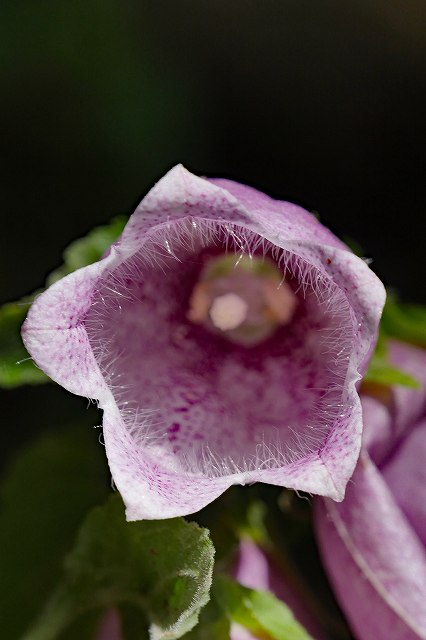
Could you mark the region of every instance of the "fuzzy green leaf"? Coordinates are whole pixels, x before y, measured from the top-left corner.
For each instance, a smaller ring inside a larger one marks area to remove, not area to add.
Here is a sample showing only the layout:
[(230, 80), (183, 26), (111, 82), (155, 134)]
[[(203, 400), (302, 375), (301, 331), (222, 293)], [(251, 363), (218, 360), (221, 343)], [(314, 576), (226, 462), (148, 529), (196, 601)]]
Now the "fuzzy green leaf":
[(189, 523), (181, 518), (157, 521), (126, 522), (121, 498), (116, 494), (102, 507), (94, 509), (87, 518), (81, 529), (74, 549), (66, 561), (63, 579), (41, 616), (31, 631), (25, 636), (25, 640), (54, 640), (74, 619), (92, 609), (104, 609), (119, 604), (129, 604), (143, 613), (149, 622), (150, 638), (156, 640), (180, 638), (197, 623), (200, 610), (208, 601), (212, 576), (214, 549), (207, 531), (194, 523)]
[(185, 640), (229, 640), (230, 636), (230, 621), (222, 607), (219, 606), (214, 596), (207, 604), (201, 612), (199, 622), (189, 633), (185, 635)]

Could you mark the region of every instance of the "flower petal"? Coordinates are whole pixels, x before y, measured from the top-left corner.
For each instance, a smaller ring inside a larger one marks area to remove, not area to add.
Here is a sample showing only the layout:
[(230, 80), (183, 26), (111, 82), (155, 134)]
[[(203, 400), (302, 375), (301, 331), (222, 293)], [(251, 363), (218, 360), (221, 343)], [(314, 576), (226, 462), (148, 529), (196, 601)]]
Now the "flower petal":
[(404, 512), (408, 520), (426, 548), (426, 420), (422, 420), (407, 436), (384, 467), (382, 472), (386, 481), (389, 486), (396, 501)]
[(84, 396), (96, 398), (101, 402), (111, 395), (97, 362), (84, 325), (84, 320), (91, 303), (96, 283), (106, 267), (108, 259), (75, 272), (57, 282), (36, 298), (30, 309), (21, 331), (24, 344), (38, 366), (54, 380), (73, 393)]
[(195, 512), (201, 509), (222, 494), (232, 483), (232, 478), (227, 477), (211, 479), (177, 472), (166, 465), (161, 455), (157, 456), (142, 448), (135, 446), (135, 442), (116, 405), (112, 403), (104, 408), (104, 437), (109, 464), (114, 481), (122, 496), (126, 506), (126, 516), (129, 521), (144, 519), (162, 519)]
[(315, 523), (323, 560), (337, 596), (357, 637), (361, 640), (415, 640), (426, 637), (426, 559), (424, 549), (394, 500), (387, 485), (367, 454), (363, 454), (347, 491), (345, 499), (340, 505), (327, 500), (319, 499), (315, 502)]
[(188, 171), (181, 165), (177, 165), (168, 172), (150, 191), (143, 199), (128, 222), (122, 236), (122, 243), (129, 247), (133, 246), (138, 248), (149, 238), (149, 234), (154, 231), (160, 226), (187, 218), (226, 221), (232, 220), (233, 223), (243, 225), (248, 224), (250, 220), (238, 201), (227, 192), (215, 186), (205, 179), (196, 176)]
[(390, 341), (389, 346), (389, 354), (391, 362), (397, 367), (408, 373), (420, 384), (420, 388), (412, 388), (400, 386), (394, 386), (392, 390), (394, 399), (395, 410), (394, 425), (394, 437), (395, 439), (402, 435), (410, 426), (414, 426), (417, 420), (423, 416), (426, 412), (426, 350), (417, 348), (402, 342)]
[(376, 465), (381, 463), (388, 453), (393, 441), (393, 426), (391, 410), (379, 400), (373, 397), (366, 395), (362, 395), (361, 400), (364, 426), (362, 439), (363, 447), (369, 454)]
[(229, 180), (215, 179), (210, 181), (226, 190), (236, 198), (255, 226), (255, 230), (278, 246), (292, 250), (317, 267), (341, 287), (351, 299), (351, 304), (357, 322), (358, 358), (364, 350), (364, 361), (361, 368), (363, 373), (372, 348), (370, 336), (377, 328), (377, 323), (380, 318), (386, 294), (382, 283), (369, 268), (365, 262), (349, 251), (348, 247), (319, 222), (316, 217), (295, 204), (274, 199), (250, 187)]
[(254, 212), (255, 219), (266, 226), (264, 230), (275, 234), (278, 230), (282, 235), (300, 242), (302, 244), (325, 245), (350, 252), (348, 247), (342, 242), (329, 230), (320, 223), (316, 217), (301, 207), (291, 202), (277, 200), (251, 187), (226, 179), (215, 178), (208, 181), (230, 193), (247, 211)]
[[(185, 515), (202, 507), (234, 483), (264, 481), (341, 499), (359, 453), (362, 422), (361, 409), (356, 387), (373, 347), (385, 289), (363, 261), (351, 254), (335, 237), (306, 212), (288, 203), (276, 202), (254, 191), (228, 183), (223, 187), (192, 175), (180, 166), (171, 170), (142, 201), (121, 236), (104, 259), (59, 281), (37, 299), (23, 328), (24, 342), (38, 365), (59, 383), (74, 393), (97, 399), (104, 410), (104, 435), (112, 476), (125, 501), (129, 519)], [(292, 322), (262, 344), (247, 350), (188, 323), (185, 308), (206, 250), (269, 254), (293, 281), (301, 299)]]

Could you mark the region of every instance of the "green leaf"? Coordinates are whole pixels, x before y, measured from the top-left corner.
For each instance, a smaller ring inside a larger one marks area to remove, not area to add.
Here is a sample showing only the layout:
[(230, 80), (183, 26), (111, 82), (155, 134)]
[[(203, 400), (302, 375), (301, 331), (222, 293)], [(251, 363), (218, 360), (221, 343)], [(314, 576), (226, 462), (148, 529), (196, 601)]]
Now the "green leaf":
[(36, 615), (60, 577), (63, 557), (71, 548), (77, 531), (88, 509), (104, 500), (109, 490), (103, 449), (99, 444), (96, 434), (85, 428), (75, 429), (59, 434), (47, 435), (20, 453), (11, 465), (3, 482), (0, 493), (1, 506), (0, 515), (0, 562), (1, 570), (0, 593), (0, 618), (2, 622), (2, 638), (18, 638)]
[[(35, 295), (18, 302), (8, 303), (0, 307), (0, 387), (10, 388), (25, 384), (34, 384), (48, 382), (49, 378), (34, 364), (22, 342), (20, 330), (28, 311), (31, 302)], [(95, 228), (85, 237), (74, 241), (64, 252), (64, 264), (48, 276), (46, 285), (49, 286), (59, 279), (80, 268), (88, 265), (100, 259), (111, 245), (120, 235), (127, 221), (127, 216), (120, 216), (113, 219), (109, 224)]]
[(76, 240), (69, 245), (65, 250), (63, 255), (64, 259), (64, 264), (50, 274), (47, 279), (46, 285), (49, 286), (58, 280), (80, 268), (91, 264), (101, 259), (107, 250), (117, 239), (121, 234), (127, 221), (127, 216), (117, 216), (108, 224), (95, 228), (89, 232), (87, 236)]
[[(102, 619), (105, 614), (104, 610), (91, 610), (78, 618), (59, 636), (60, 640), (94, 640), (97, 636), (101, 623)], [(137, 640), (142, 640), (142, 636), (138, 636)], [(125, 635), (123, 640), (129, 640)]]
[(364, 377), (364, 381), (371, 382), (387, 386), (397, 385), (412, 388), (419, 388), (419, 384), (417, 380), (405, 372), (390, 365), (387, 361), (383, 361), (373, 356), (366, 374)]
[(229, 640), (230, 636), (230, 621), (226, 614), (218, 604), (214, 596), (202, 610), (200, 616), (198, 624), (185, 636), (185, 640)]
[(37, 368), (23, 345), (20, 333), (20, 328), (26, 316), (30, 304), (23, 301), (20, 303), (9, 303), (0, 307), (0, 387), (9, 388), (24, 384), (34, 384), (46, 382), (50, 379), (38, 368)]
[(245, 627), (252, 633), (262, 638), (269, 638), (273, 640), (313, 640), (307, 632), (296, 620), (288, 607), (269, 592), (250, 589), (225, 576), (216, 576), (214, 583), (214, 596), (226, 614), (229, 619)]
[(388, 359), (387, 346), (387, 337), (381, 330), (375, 351), (370, 362), (369, 367), (364, 377), (365, 382), (373, 383), (388, 386), (395, 385), (404, 386), (412, 388), (419, 388), (419, 384), (416, 379), (404, 371), (393, 366)]
[(214, 549), (207, 531), (194, 523), (189, 523), (181, 518), (157, 521), (126, 522), (121, 498), (117, 495), (110, 497), (105, 506), (94, 509), (87, 518), (81, 529), (74, 549), (66, 561), (63, 579), (33, 629), (25, 636), (25, 640), (54, 640), (78, 616), (94, 608), (103, 609), (119, 604), (130, 604), (145, 615), (150, 624), (150, 638), (155, 640), (180, 638), (197, 623), (200, 610), (208, 601), (212, 576)]
[(385, 335), (426, 348), (426, 306), (420, 305), (400, 303), (394, 295), (389, 295), (384, 310), (381, 323), (381, 327)]
[(149, 638), (148, 625), (144, 611), (132, 605), (128, 605), (127, 603), (121, 603), (118, 607), (121, 631), (121, 637), (125, 640), (144, 640)]

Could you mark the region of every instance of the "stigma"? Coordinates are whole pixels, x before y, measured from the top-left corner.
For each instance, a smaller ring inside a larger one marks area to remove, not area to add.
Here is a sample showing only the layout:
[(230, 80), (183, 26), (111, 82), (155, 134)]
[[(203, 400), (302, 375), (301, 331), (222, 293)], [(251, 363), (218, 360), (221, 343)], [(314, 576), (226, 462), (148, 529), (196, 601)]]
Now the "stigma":
[(223, 331), (227, 331), (235, 329), (241, 325), (247, 319), (248, 304), (244, 299), (234, 293), (226, 293), (226, 294), (219, 296), (214, 299), (210, 308), (209, 313), (212, 322), (215, 327)]
[(208, 330), (224, 337), (232, 342), (249, 347), (254, 346), (267, 339), (280, 327), (289, 324), (292, 320), (298, 303), (297, 298), (291, 287), (285, 280), (277, 265), (270, 258), (259, 256), (241, 256), (237, 260), (235, 255), (224, 254), (219, 256), (210, 257), (206, 262), (192, 291), (188, 305), (187, 318), (192, 323), (202, 325)]

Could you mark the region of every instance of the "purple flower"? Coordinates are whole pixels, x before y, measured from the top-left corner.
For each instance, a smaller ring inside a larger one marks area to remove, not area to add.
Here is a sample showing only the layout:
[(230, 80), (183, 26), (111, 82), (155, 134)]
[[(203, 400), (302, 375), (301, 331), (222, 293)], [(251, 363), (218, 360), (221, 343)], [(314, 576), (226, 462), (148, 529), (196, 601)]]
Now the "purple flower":
[(361, 409), (356, 387), (371, 354), (385, 295), (383, 286), (369, 268), (310, 214), (296, 205), (279, 201), (232, 181), (200, 179), (177, 165), (148, 193), (129, 221), (121, 237), (102, 260), (62, 279), (35, 300), (23, 328), (24, 343), (37, 364), (52, 378), (71, 392), (97, 400), (104, 413), (104, 441), (113, 479), (126, 504), (128, 519), (164, 518), (196, 512), (234, 484), (260, 481), (341, 499), (359, 453), (362, 426)]
[(337, 504), (325, 499), (316, 500), (316, 529), (323, 560), (336, 594), (357, 638), (361, 640), (413, 640), (426, 637), (426, 351), (394, 342), (391, 347), (391, 357), (394, 364), (412, 374), (422, 385), (421, 391), (395, 387), (385, 402), (370, 396), (363, 396), (362, 401), (365, 427), (361, 457), (343, 502)]

